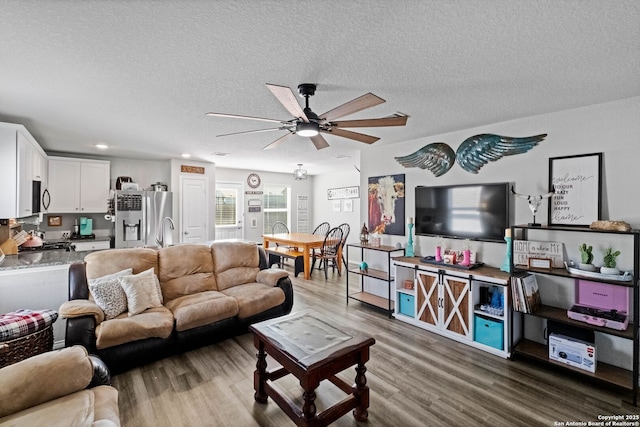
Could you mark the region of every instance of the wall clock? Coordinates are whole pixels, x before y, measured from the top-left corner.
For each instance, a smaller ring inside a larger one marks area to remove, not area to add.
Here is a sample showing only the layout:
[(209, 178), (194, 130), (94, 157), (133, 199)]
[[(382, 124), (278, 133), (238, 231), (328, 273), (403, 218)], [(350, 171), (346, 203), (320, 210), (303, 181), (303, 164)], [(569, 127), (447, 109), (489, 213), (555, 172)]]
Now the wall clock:
[(248, 185), (252, 188), (256, 188), (260, 186), (261, 180), (261, 179), (258, 174), (254, 173), (252, 173), (248, 176), (247, 181)]

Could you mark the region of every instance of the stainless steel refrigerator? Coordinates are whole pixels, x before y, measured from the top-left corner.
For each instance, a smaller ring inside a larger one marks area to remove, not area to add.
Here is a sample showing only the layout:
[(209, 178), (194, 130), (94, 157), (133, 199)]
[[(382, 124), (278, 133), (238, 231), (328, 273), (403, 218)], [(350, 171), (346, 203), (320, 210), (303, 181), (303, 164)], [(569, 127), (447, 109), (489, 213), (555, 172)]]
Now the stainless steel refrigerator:
[(166, 246), (172, 244), (172, 231), (175, 227), (172, 218), (172, 193), (164, 191), (139, 191), (117, 190), (115, 194), (114, 206), (115, 210), (115, 248), (121, 248)]

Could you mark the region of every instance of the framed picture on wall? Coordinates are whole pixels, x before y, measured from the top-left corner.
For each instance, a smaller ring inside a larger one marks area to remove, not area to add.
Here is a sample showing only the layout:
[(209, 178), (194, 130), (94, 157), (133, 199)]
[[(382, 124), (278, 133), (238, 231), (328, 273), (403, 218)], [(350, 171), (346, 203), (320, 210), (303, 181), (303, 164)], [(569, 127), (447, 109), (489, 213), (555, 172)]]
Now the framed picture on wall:
[(386, 234), (405, 236), (405, 174), (390, 175), (373, 177), (368, 177), (368, 228), (370, 233)]
[(601, 198), (602, 190), (602, 153), (593, 153), (580, 155), (549, 158), (549, 189), (555, 191), (549, 202), (549, 225), (578, 226), (589, 226), (592, 222), (601, 219), (602, 202)]

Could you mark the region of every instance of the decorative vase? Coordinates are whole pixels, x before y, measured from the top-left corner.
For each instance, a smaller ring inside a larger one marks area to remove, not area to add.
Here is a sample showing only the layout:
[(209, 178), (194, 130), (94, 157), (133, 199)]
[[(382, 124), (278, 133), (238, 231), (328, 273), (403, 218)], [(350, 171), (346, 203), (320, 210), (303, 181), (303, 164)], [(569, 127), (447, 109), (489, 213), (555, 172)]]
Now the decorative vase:
[(412, 231), (414, 225), (413, 223), (413, 219), (411, 218), (409, 223), (407, 224), (408, 230), (408, 241), (407, 245), (405, 249), (405, 255), (408, 257), (414, 257), (414, 253)]
[(509, 230), (509, 236), (505, 236), (504, 239), (506, 243), (506, 250), (505, 255), (503, 260), (503, 264), (499, 270), (509, 273), (513, 272), (512, 271), (511, 265), (512, 259), (511, 261), (512, 255), (512, 238), (510, 235), (510, 229), (506, 229)]
[(606, 267), (604, 267), (604, 266), (600, 268), (600, 272), (601, 274), (610, 275), (618, 275), (620, 274), (620, 270), (616, 268)]
[(464, 266), (470, 266), (470, 255), (471, 253), (469, 249), (465, 249), (464, 251), (463, 249), (463, 260), (461, 264)]
[(593, 272), (596, 270), (594, 265), (593, 264), (579, 263), (579, 268), (580, 270)]

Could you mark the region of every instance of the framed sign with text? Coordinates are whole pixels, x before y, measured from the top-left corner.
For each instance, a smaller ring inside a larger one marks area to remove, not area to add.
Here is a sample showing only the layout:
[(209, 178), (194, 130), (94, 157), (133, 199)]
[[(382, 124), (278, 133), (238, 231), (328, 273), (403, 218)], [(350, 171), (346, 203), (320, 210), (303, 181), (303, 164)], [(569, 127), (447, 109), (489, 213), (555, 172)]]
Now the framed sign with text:
[(343, 199), (355, 198), (359, 198), (359, 186), (351, 186), (353, 187), (332, 188), (327, 190), (328, 200)]
[(594, 221), (599, 220), (601, 216), (602, 161), (603, 153), (594, 153), (581, 155), (549, 158), (549, 188), (556, 190), (549, 202), (549, 225), (578, 226), (588, 226)]

